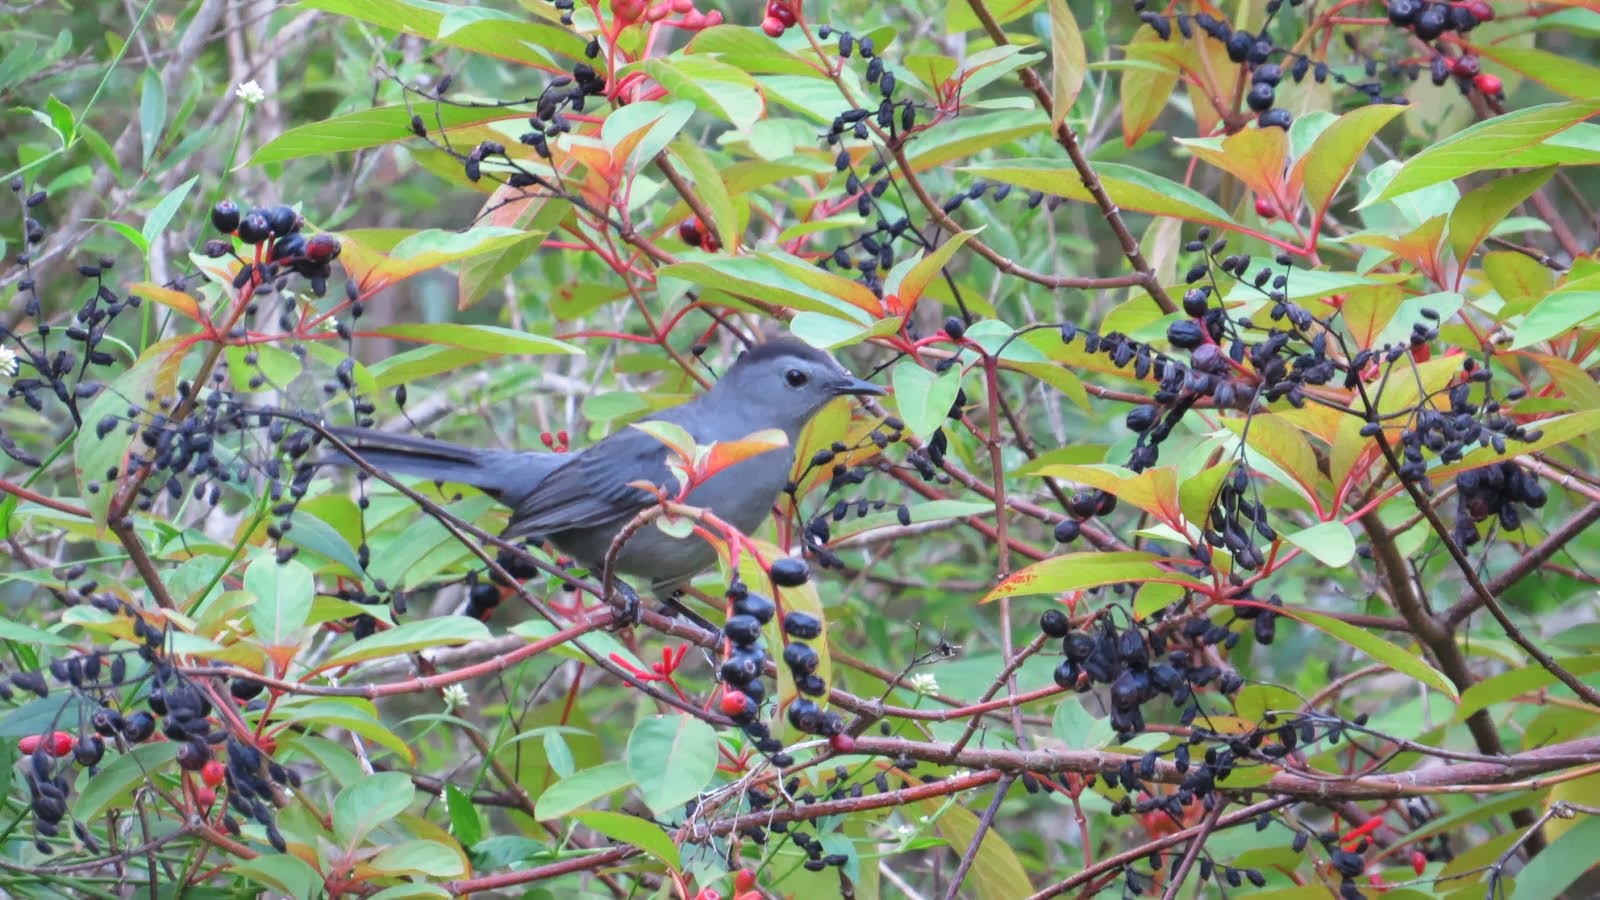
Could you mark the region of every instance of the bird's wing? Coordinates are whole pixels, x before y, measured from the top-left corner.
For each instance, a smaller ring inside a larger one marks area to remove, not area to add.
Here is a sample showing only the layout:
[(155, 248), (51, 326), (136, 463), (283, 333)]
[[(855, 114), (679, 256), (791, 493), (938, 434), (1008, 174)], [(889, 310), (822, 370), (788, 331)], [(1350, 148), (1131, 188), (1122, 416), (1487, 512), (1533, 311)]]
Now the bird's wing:
[(647, 432), (625, 427), (582, 452), (547, 477), (515, 505), (504, 537), (508, 539), (530, 535), (549, 536), (569, 529), (590, 528), (632, 517), (656, 500), (650, 492), (629, 486), (629, 482), (641, 480), (669, 487), (672, 477), (666, 464), (667, 448)]
[[(474, 485), (512, 507), (548, 474), (568, 461), (556, 454), (482, 449), (419, 436), (360, 428), (336, 427), (329, 431), (357, 453), (369, 464), (392, 473)], [(350, 467), (354, 461), (340, 453), (329, 453), (319, 462)]]

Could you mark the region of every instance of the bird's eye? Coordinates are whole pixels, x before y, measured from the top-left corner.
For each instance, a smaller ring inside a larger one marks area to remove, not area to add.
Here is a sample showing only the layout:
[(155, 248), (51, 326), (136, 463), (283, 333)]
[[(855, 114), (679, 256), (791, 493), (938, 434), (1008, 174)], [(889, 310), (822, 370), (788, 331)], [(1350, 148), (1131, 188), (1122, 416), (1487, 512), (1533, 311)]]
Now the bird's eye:
[(809, 380), (808, 374), (798, 369), (791, 369), (786, 372), (785, 377), (786, 381), (791, 388), (799, 388), (805, 386)]

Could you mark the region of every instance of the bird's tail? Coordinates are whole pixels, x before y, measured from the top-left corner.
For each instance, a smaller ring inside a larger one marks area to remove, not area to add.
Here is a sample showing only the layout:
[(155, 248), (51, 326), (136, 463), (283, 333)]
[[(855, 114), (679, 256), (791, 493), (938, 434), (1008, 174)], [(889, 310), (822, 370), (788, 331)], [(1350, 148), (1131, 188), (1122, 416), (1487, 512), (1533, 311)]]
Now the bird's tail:
[[(513, 503), (542, 479), (558, 460), (553, 454), (521, 453), (474, 448), (435, 439), (352, 427), (333, 427), (328, 430), (370, 465), (389, 473), (471, 485), (505, 502)], [(354, 461), (340, 451), (332, 451), (321, 461), (326, 464), (354, 466)]]

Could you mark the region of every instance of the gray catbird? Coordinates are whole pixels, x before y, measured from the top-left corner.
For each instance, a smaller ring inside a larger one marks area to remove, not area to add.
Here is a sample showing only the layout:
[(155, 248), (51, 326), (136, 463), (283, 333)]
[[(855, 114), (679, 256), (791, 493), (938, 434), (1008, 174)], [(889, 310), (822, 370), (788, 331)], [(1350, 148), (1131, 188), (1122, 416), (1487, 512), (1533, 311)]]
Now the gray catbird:
[[(355, 428), (330, 429), (371, 465), (389, 472), (473, 485), (513, 509), (504, 538), (541, 536), (585, 566), (598, 571), (618, 531), (656, 499), (648, 492), (628, 485), (643, 480), (671, 490), (676, 488), (666, 462), (669, 451), (661, 441), (641, 430), (627, 426), (584, 450), (565, 454), (481, 449), (430, 439)], [(686, 496), (686, 504), (703, 507), (747, 534), (766, 518), (791, 473), (796, 443), (803, 428), (830, 400), (847, 395), (884, 394), (883, 388), (850, 375), (829, 354), (793, 339), (780, 339), (744, 352), (707, 393), (645, 418), (680, 425), (700, 444), (737, 440), (762, 429), (780, 429), (789, 445), (748, 458), (709, 478)], [(672, 538), (649, 524), (630, 537), (614, 561), (617, 573), (647, 578), (656, 596), (669, 599), (701, 571), (716, 563), (716, 551), (701, 537)], [(349, 460), (331, 456), (327, 462), (349, 464)]]

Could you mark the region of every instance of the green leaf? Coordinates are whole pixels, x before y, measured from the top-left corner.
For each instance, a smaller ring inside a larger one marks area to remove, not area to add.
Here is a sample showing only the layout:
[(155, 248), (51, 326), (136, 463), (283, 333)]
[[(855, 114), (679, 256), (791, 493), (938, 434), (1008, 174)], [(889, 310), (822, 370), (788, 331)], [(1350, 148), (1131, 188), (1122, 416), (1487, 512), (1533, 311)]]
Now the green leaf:
[(375, 363), (368, 369), (378, 389), (387, 389), (403, 383), (408, 384), (419, 379), (461, 369), (498, 355), (497, 351), (455, 347), (437, 344), (431, 344), (396, 353)]
[(627, 765), (618, 760), (580, 771), (551, 785), (536, 801), (535, 813), (538, 819), (546, 821), (563, 818), (591, 803), (633, 785)]
[(1278, 608), (1277, 612), (1318, 629), (1400, 673), (1438, 689), (1453, 700), (1459, 702), (1460, 696), (1455, 688), (1446, 678), (1417, 655), (1368, 631), (1321, 614), (1298, 608)]
[(1416, 190), (1479, 171), (1506, 167), (1510, 155), (1546, 140), (1600, 112), (1600, 99), (1541, 105), (1518, 110), (1478, 123), (1435, 143), (1405, 162), (1387, 183), (1363, 200), (1358, 209)]
[(979, 602), (986, 603), (1004, 597), (1055, 594), (1124, 582), (1141, 582), (1152, 581), (1182, 584), (1194, 584), (1190, 580), (1171, 575), (1158, 563), (1166, 558), (1151, 553), (1135, 551), (1102, 552), (1086, 551), (1052, 557), (1033, 564), (1011, 575)]
[(140, 96), (139, 127), (141, 140), (143, 165), (148, 167), (159, 145), (167, 114), (167, 95), (160, 76), (154, 68), (147, 68), (140, 79)]
[(1356, 554), (1356, 543), (1349, 526), (1337, 521), (1327, 521), (1284, 536), (1285, 540), (1299, 547), (1326, 565), (1337, 568), (1347, 566)]
[(559, 778), (571, 777), (576, 771), (576, 762), (570, 747), (564, 736), (557, 730), (550, 730), (545, 733), (542, 739), (543, 749), (550, 768)]
[(639, 170), (672, 142), (688, 122), (695, 110), (694, 104), (687, 101), (668, 102), (645, 101), (633, 103), (615, 110), (605, 117), (601, 131), (601, 138), (611, 151), (625, 153), (627, 168), (631, 171)]
[(1116, 733), (1108, 718), (1094, 716), (1088, 712), (1078, 698), (1069, 696), (1059, 701), (1053, 718), (1052, 734), (1070, 750), (1090, 750), (1108, 746), (1116, 739)]
[(467, 616), (449, 615), (404, 622), (396, 627), (382, 631), (359, 641), (323, 661), (318, 668), (323, 671), (371, 659), (397, 655), (436, 646), (453, 646), (490, 638), (490, 631), (481, 621)]
[(81, 821), (94, 821), (112, 807), (130, 800), (134, 789), (143, 787), (148, 783), (151, 772), (162, 769), (176, 757), (178, 744), (169, 740), (142, 744), (106, 763), (89, 779), (72, 803), (73, 817)]
[(1296, 160), (1291, 177), (1301, 179), (1307, 201), (1319, 219), (1325, 213), (1333, 198), (1343, 184), (1375, 134), (1406, 107), (1393, 104), (1371, 104), (1342, 115), (1319, 134), (1307, 153)]
[(678, 140), (670, 151), (673, 157), (681, 161), (692, 177), (695, 192), (701, 203), (709, 212), (717, 234), (726, 245), (737, 247), (740, 234), (739, 217), (727, 187), (710, 156), (694, 140)]
[(404, 882), (384, 889), (370, 896), (366, 900), (416, 900), (422, 898), (445, 900), (453, 896), (450, 892), (440, 886), (426, 883)]
[[(1202, 194), (1184, 185), (1130, 166), (1100, 162), (1095, 167), (1109, 196), (1121, 209), (1180, 218), (1190, 221), (1226, 227), (1235, 227), (1231, 218), (1224, 210)], [(1036, 190), (1077, 201), (1093, 202), (1093, 198), (1075, 169), (1069, 163), (1055, 159), (1018, 159), (1005, 162), (964, 166), (960, 170), (988, 179), (1009, 183), (1027, 190)]]
[(926, 439), (940, 426), (950, 411), (959, 393), (962, 373), (958, 364), (954, 365), (942, 373), (936, 374), (918, 364), (916, 360), (908, 358), (897, 364), (891, 374), (894, 401), (900, 417), (905, 422), (907, 431), (919, 439)]
[(162, 198), (152, 210), (141, 231), (146, 246), (153, 246), (165, 230), (195, 184), (200, 176), (196, 175), (176, 187)]
[(573, 813), (572, 818), (619, 843), (636, 847), (654, 855), (672, 869), (677, 870), (682, 869), (682, 861), (677, 847), (667, 833), (659, 826), (645, 819), (619, 812), (586, 810)]
[(654, 420), (630, 423), (632, 427), (646, 433), (664, 445), (686, 463), (692, 463), (696, 456), (697, 443), (693, 436), (683, 427), (670, 422)]
[(1449, 241), (1458, 263), (1464, 266), (1476, 248), (1504, 218), (1546, 182), (1556, 172), (1553, 166), (1496, 179), (1464, 196), (1451, 213), (1448, 229)]
[(1226, 462), (1210, 466), (1190, 477), (1183, 479), (1179, 485), (1179, 502), (1185, 521), (1199, 525), (1207, 522), (1223, 482), (1229, 477), (1233, 470), (1233, 464)]
[(718, 757), (716, 733), (710, 725), (695, 717), (680, 714), (648, 717), (637, 723), (629, 737), (626, 755), (627, 769), (648, 807), (659, 815), (666, 814), (696, 796), (712, 782)]
[[(1462, 693), (1460, 704), (1456, 712), (1457, 721), (1463, 721), (1474, 713), (1525, 694), (1532, 694), (1546, 688), (1560, 685), (1559, 681), (1553, 673), (1540, 665), (1518, 667), (1484, 679), (1470, 686)], [(1556, 659), (1559, 666), (1575, 676), (1588, 676), (1600, 671), (1600, 655)]]
[(149, 250), (149, 243), (138, 230), (125, 223), (106, 219), (88, 218), (85, 221), (106, 226), (121, 236), (132, 244), (141, 256), (147, 254)]
[[(761, 117), (763, 104), (755, 79), (745, 70), (712, 57), (675, 55), (669, 58), (653, 57), (642, 61), (642, 69), (674, 98), (690, 102), (701, 111), (733, 125), (741, 131), (746, 131)], [(629, 73), (627, 68), (618, 73), (619, 78)]]
[(387, 748), (408, 763), (414, 759), (414, 752), (407, 744), (378, 720), (371, 702), (346, 698), (332, 699), (324, 698), (311, 703), (289, 707), (281, 704), (274, 719), (307, 725), (317, 724), (341, 728), (355, 733)]
[[(954, 35), (966, 31), (983, 27), (967, 0), (946, 0), (944, 26), (947, 34)], [(1002, 25), (1022, 17), (1038, 6), (1042, 0), (1000, 0), (1000, 2), (986, 4), (986, 10), (996, 23)]]
[(884, 288), (885, 295), (898, 295), (900, 299), (900, 309), (910, 310), (923, 295), (929, 283), (935, 279), (949, 262), (959, 248), (983, 228), (956, 233), (930, 253), (905, 259), (911, 264), (903, 271), (898, 264), (885, 281)]
[(1600, 290), (1557, 290), (1544, 297), (1530, 310), (1516, 330), (1511, 349), (1522, 349), (1562, 335), (1595, 317), (1600, 311)]
[[(963, 896), (974, 896), (979, 900), (1013, 900), (1033, 893), (1026, 871), (1014, 851), (997, 829), (992, 828), (985, 831), (969, 874), (970, 894), (963, 890)], [(939, 813), (934, 827), (957, 855), (965, 854), (979, 834), (979, 819), (973, 812), (958, 804), (941, 805), (936, 800), (920, 801), (920, 808), (928, 815)]]
[(348, 850), (356, 848), (374, 830), (396, 818), (408, 808), (414, 799), (415, 791), (409, 777), (401, 772), (378, 772), (341, 790), (333, 804), (333, 832), (342, 847)]
[(878, 301), (859, 283), (818, 269), (813, 265), (797, 261), (798, 268), (816, 274), (807, 281), (796, 281), (799, 272), (792, 272), (776, 263), (781, 259), (772, 253), (759, 256), (722, 256), (673, 264), (658, 270), (661, 278), (674, 278), (739, 297), (746, 297), (800, 311), (809, 311), (847, 320), (865, 328), (872, 323), (873, 317), (848, 299), (862, 294), (874, 304)]
[[(529, 226), (523, 231), (524, 239), (520, 241), (509, 241), (506, 246), (494, 252), (476, 255), (461, 262), (458, 274), (458, 309), (466, 309), (472, 306), (490, 290), (504, 285), (505, 279), (521, 267), (538, 248), (546, 232)], [(520, 205), (528, 222), (537, 221), (559, 211), (558, 205), (549, 204), (545, 198), (533, 198)], [(517, 220), (520, 226), (525, 216), (518, 215)]]
[(439, 345), (444, 345), (496, 355), (517, 354), (539, 355), (559, 353), (564, 354), (577, 354), (582, 352), (579, 348), (551, 337), (499, 326), (450, 323), (417, 323), (391, 325), (373, 330), (373, 334)]
[(0, 619), (0, 640), (11, 642), (57, 646), (67, 645), (74, 642), (64, 636), (32, 627), (9, 619)]
[(939, 127), (923, 133), (909, 145), (908, 159), (914, 171), (921, 172), (941, 167), (956, 160), (971, 157), (981, 152), (1045, 133), (1049, 130), (1049, 122), (1042, 112), (1031, 105), (1022, 110), (1007, 110), (987, 115), (963, 115), (943, 121)]
[(1582, 820), (1531, 861), (1517, 873), (1515, 889), (1511, 896), (1512, 900), (1555, 900), (1595, 864), (1595, 847), (1600, 844), (1600, 817), (1581, 814)]
[(446, 879), (458, 877), (466, 873), (466, 868), (460, 852), (443, 843), (423, 840), (407, 840), (388, 845), (370, 861), (370, 865), (380, 872), (388, 874), (406, 874), (435, 879)]
[(230, 873), (264, 883), (290, 897), (312, 897), (322, 895), (326, 884), (320, 873), (308, 863), (294, 855), (273, 853), (246, 860), (242, 859), (233, 861), (230, 865)]
[(1487, 41), (1474, 48), (1484, 60), (1492, 60), (1543, 85), (1555, 93), (1576, 100), (1593, 99), (1596, 85), (1600, 85), (1600, 69), (1582, 62), (1573, 55), (1564, 55), (1529, 47), (1522, 47)]
[(1082, 36), (1071, 10), (1066, 0), (1050, 0), (1053, 111), (1052, 126), (1058, 126), (1067, 118), (1082, 87), (1087, 69), (1087, 59)]
[(47, 98), (46, 109), (52, 125), (61, 136), (63, 145), (70, 145), (75, 142), (77, 134), (77, 118), (69, 106), (52, 94)]
[(257, 635), (268, 645), (287, 646), (298, 642), (294, 633), (305, 625), (311, 609), (315, 593), (314, 579), (310, 570), (298, 561), (292, 559), (280, 566), (270, 553), (260, 553), (247, 566), (244, 577), (244, 589), (256, 598), (250, 614)]
[[(410, 124), (411, 111), (404, 104), (370, 109), (331, 118), (283, 131), (256, 151), (246, 165), (253, 166), (369, 148), (415, 137)], [(502, 120), (526, 118), (526, 112), (510, 109), (443, 104), (427, 109), (423, 118), (431, 134), (442, 123), (447, 129)]]

